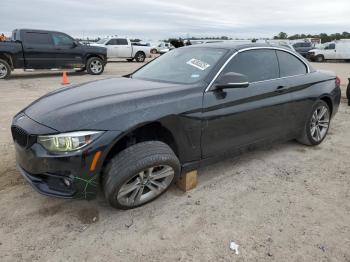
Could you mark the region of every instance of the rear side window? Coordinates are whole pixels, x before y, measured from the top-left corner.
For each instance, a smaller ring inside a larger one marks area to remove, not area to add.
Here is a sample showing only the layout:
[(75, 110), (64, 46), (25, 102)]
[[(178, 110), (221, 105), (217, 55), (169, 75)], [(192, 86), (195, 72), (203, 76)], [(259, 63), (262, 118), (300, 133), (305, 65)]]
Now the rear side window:
[(262, 49), (260, 50), (255, 50), (245, 51), (236, 55), (228, 64), (224, 69), (223, 73), (233, 72), (243, 74), (248, 77), (249, 82), (254, 82), (272, 79), (275, 79), (279, 77), (279, 70), (278, 63), (275, 51), (266, 49)]
[(277, 51), (277, 53), (280, 69), (280, 77), (294, 76), (297, 75), (306, 74), (307, 72), (307, 68), (303, 62), (293, 55), (283, 51)]
[(50, 35), (48, 33), (30, 32), (26, 32), (24, 35), (24, 43), (27, 44), (46, 45), (52, 45), (52, 43)]
[(128, 45), (128, 43), (127, 39), (117, 39), (117, 45)]

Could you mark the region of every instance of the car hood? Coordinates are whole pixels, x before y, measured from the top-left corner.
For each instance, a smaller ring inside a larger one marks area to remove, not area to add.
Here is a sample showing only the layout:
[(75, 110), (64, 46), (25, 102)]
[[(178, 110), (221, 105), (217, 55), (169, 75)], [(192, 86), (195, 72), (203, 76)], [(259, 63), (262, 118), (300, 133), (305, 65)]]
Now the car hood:
[(312, 49), (307, 52), (316, 52), (321, 50), (319, 49)]
[(88, 129), (93, 129), (110, 130), (109, 125), (100, 123), (108, 123), (108, 119), (114, 119), (118, 115), (126, 115), (137, 110), (146, 109), (155, 104), (163, 103), (170, 98), (168, 94), (172, 92), (181, 95), (181, 90), (187, 90), (187, 86), (133, 79), (129, 78), (120, 77), (118, 78), (111, 78), (68, 87), (52, 92), (40, 98), (24, 109), (24, 113), (33, 120), (46, 126), (61, 132)]
[(83, 45), (83, 47), (86, 51), (99, 53), (106, 54), (107, 50), (103, 45), (99, 46), (95, 45)]
[(91, 43), (90, 46), (99, 47), (105, 47), (105, 45), (103, 44)]

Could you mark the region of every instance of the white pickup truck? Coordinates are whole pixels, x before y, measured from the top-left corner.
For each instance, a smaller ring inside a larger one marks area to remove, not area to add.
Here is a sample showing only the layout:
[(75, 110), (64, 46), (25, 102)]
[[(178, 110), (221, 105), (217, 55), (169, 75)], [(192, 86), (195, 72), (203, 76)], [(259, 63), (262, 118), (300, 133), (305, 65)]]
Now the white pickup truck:
[(114, 37), (116, 38), (104, 38), (93, 44), (90, 45), (95, 46), (99, 46), (107, 48), (107, 59), (120, 58), (124, 58), (129, 61), (133, 61), (134, 59), (138, 62), (144, 62), (147, 57), (151, 57), (151, 47), (146, 46), (142, 46), (132, 45), (128, 38)]

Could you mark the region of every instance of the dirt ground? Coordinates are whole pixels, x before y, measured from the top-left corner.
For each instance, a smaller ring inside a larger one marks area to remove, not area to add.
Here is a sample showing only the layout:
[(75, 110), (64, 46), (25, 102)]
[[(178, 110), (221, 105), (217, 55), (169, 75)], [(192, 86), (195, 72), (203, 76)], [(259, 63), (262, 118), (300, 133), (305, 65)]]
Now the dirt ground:
[[(199, 170), (199, 183), (197, 188), (187, 193), (183, 193), (175, 187), (156, 201), (145, 206), (131, 211), (120, 211), (109, 208), (101, 193), (95, 201), (63, 200), (39, 195), (24, 181), (15, 167), (14, 148), (11, 141), (10, 126), (12, 116), (35, 99), (52, 90), (60, 88), (60, 72), (42, 72), (30, 73), (16, 70), (11, 80), (0, 82), (0, 147), (1, 151), (0, 170), (0, 261), (232, 261), (350, 261), (350, 107), (346, 106), (345, 99), (332, 123), (328, 138), (318, 147), (306, 147), (293, 142), (275, 145), (233, 158)], [(104, 74), (98, 77), (79, 73), (69, 73), (71, 83), (77, 83), (124, 74), (132, 71), (140, 65), (136, 63), (115, 62), (109, 63)], [(313, 65), (317, 68), (335, 71), (342, 79), (343, 97), (350, 73), (350, 63), (325, 63)], [(231, 240), (238, 244), (240, 253), (236, 255), (229, 247)]]

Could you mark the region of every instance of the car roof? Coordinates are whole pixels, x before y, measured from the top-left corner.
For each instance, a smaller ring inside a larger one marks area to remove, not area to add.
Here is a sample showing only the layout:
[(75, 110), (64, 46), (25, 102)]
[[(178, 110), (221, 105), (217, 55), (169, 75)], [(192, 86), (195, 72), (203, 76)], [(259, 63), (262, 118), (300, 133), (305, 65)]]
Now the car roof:
[(261, 47), (262, 48), (283, 49), (289, 51), (290, 51), (290, 49), (281, 45), (271, 44), (254, 43), (248, 44), (237, 43), (227, 42), (219, 42), (217, 43), (211, 43), (192, 45), (186, 47), (189, 48), (197, 48), (201, 47), (210, 48), (221, 48), (231, 50), (240, 50), (250, 48), (257, 48)]
[(18, 29), (14, 29), (13, 31), (24, 31), (34, 33), (61, 33), (66, 34), (66, 33), (58, 31), (49, 30), (39, 29), (33, 29), (22, 28)]

